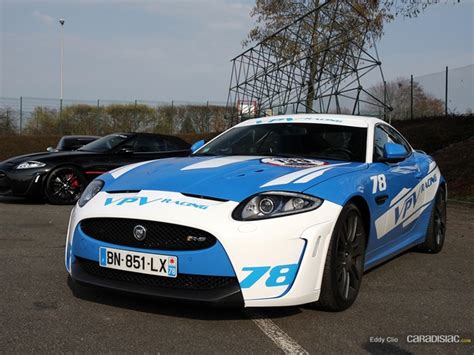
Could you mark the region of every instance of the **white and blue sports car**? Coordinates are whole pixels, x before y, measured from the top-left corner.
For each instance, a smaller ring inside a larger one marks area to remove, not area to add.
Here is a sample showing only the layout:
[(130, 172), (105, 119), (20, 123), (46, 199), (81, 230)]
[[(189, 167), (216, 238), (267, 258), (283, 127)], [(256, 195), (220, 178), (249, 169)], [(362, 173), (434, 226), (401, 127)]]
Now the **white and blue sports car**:
[(384, 121), (369, 117), (300, 114), (289, 116), (276, 116), (244, 121), (203, 145), (202, 141), (194, 144), (192, 156), (144, 162), (119, 168), (99, 177), (88, 186), (71, 215), (65, 251), (66, 267), (72, 279), (80, 283), (177, 300), (240, 305), (248, 307), (297, 305), (316, 302), (324, 309), (336, 311), (348, 308), (357, 297), (364, 271), (414, 246), (428, 252), (437, 253), (442, 249), (446, 230), (446, 183), (433, 159), (423, 152), (414, 150), (402, 135)]

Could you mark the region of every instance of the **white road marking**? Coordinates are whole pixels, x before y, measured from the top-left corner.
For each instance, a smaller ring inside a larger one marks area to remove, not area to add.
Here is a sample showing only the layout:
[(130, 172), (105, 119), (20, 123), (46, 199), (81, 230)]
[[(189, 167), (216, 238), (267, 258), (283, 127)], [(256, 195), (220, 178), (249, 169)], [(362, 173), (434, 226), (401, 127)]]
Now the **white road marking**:
[(292, 338), (279, 327), (271, 320), (265, 317), (259, 313), (255, 311), (251, 310), (247, 310), (247, 313), (251, 319), (268, 338), (286, 354), (308, 354), (310, 353), (300, 345)]

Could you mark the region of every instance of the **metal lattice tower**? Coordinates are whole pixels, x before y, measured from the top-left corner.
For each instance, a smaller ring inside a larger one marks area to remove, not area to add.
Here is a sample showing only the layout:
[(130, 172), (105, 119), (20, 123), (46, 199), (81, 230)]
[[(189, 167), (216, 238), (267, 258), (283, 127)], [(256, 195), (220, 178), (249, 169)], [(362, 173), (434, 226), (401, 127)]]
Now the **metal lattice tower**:
[(386, 93), (379, 98), (364, 86), (364, 82), (370, 72), (376, 71), (380, 82), (384, 83), (383, 73), (375, 44), (371, 34), (371, 27), (373, 23), (348, 0), (329, 0), (271, 35), (231, 60), (232, 64), (231, 80), (227, 102), (229, 115), (233, 123), (249, 118), (274, 114), (283, 114), (303, 112), (324, 113), (344, 113), (359, 114), (363, 113), (384, 114), (391, 110)]

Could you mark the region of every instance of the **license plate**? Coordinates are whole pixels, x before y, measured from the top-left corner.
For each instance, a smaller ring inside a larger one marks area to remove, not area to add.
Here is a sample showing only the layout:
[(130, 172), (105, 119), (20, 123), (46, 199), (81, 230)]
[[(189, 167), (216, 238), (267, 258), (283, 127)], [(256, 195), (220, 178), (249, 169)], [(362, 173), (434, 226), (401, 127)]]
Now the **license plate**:
[(135, 252), (123, 250), (101, 247), (99, 250), (99, 263), (101, 267), (103, 267), (151, 275), (168, 277), (177, 278), (177, 257), (153, 254)]

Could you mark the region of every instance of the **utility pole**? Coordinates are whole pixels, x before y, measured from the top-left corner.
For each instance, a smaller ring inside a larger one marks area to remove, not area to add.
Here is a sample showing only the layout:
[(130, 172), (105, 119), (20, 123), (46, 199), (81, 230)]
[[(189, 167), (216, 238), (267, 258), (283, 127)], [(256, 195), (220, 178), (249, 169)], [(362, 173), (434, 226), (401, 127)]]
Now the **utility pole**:
[(65, 20), (61, 18), (60, 20), (59, 18), (59, 22), (61, 26), (61, 30), (60, 37), (61, 35), (60, 42), (60, 96), (61, 102), (63, 99), (63, 74), (64, 54), (64, 28)]
[(411, 75), (410, 84), (410, 119), (414, 120), (414, 109), (413, 111), (414, 105), (414, 90), (413, 75)]
[(64, 25), (65, 21), (62, 17), (61, 19), (60, 17), (59, 22), (61, 26), (60, 33), (60, 106), (59, 110), (60, 126), (59, 128), (61, 136), (63, 133), (63, 128), (62, 130), (63, 124), (62, 120), (63, 100), (63, 74), (64, 52)]
[(448, 117), (448, 66), (446, 66), (446, 70), (445, 87), (445, 117)]

